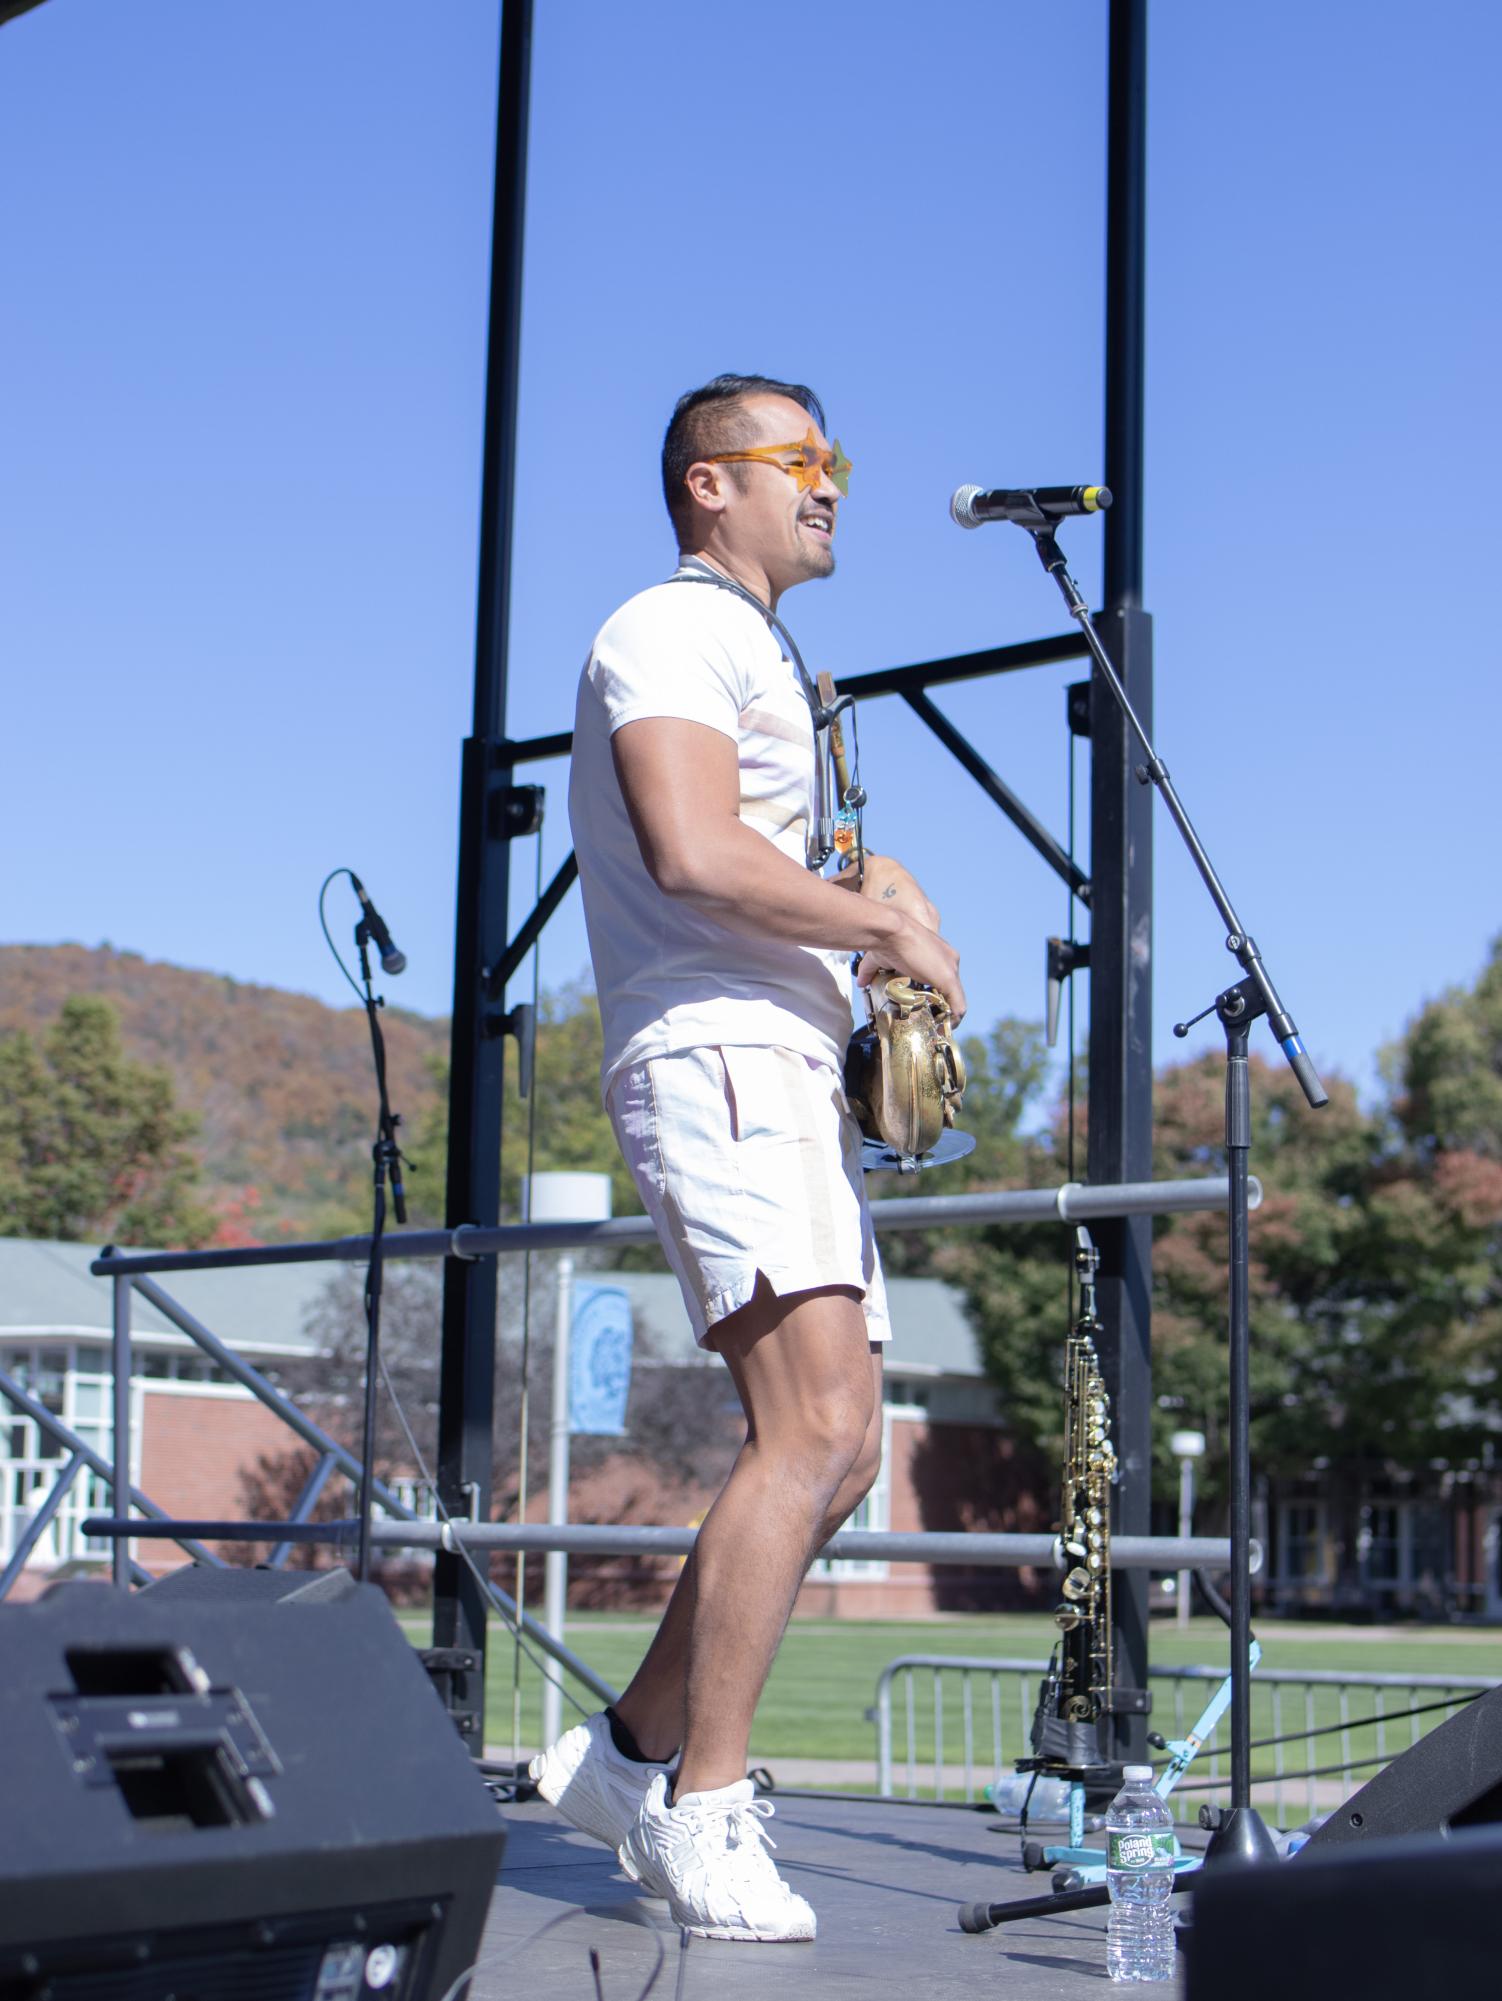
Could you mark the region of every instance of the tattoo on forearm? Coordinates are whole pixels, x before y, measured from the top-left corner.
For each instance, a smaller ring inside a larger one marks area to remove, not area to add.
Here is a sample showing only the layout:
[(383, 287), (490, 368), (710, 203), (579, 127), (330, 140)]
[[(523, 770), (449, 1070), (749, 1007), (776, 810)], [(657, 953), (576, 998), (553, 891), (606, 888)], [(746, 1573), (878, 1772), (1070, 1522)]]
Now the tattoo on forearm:
[(882, 900), (892, 900), (895, 896), (897, 892), (896, 885), (890, 883), (881, 893)]

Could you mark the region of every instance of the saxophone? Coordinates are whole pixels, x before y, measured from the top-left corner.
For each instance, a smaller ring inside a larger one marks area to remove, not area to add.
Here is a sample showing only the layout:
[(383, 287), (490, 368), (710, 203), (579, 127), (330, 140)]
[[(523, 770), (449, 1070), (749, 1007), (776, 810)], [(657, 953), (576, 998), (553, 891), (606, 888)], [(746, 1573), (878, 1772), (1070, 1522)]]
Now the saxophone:
[[(963, 1058), (951, 1034), (952, 1016), (947, 1000), (937, 990), (890, 973), (875, 978), (865, 991), (867, 1023), (850, 1037), (844, 1061), (844, 1085), (851, 1110), (864, 1137), (888, 1148), (903, 1168), (915, 1168), (955, 1120), (967, 1082)], [(820, 673), (817, 692), (828, 720), (829, 745), (841, 810), (832, 827), (832, 847), (846, 865), (863, 866), (859, 810), (865, 803), (865, 792), (851, 780), (833, 679)]]
[(1103, 1764), (1098, 1727), (1112, 1700), (1110, 1502), (1118, 1465), (1108, 1432), (1109, 1404), (1096, 1350), (1095, 1280), (1100, 1258), (1087, 1229), (1077, 1227), (1074, 1262), (1080, 1288), (1080, 1313), (1068, 1339), (1065, 1378), (1066, 1431), (1060, 1538), (1065, 1569), (1055, 1623), (1061, 1633), (1042, 1686), (1031, 1734), (1034, 1766), (1075, 1774)]
[(878, 1140), (904, 1161), (914, 1161), (933, 1147), (945, 1129), (953, 1126), (966, 1083), (963, 1059), (950, 1034), (951, 1011), (942, 993), (890, 974), (876, 977), (866, 990), (867, 1024), (852, 1035), (845, 1055), (844, 1078), (847, 1099), (865, 1138)]

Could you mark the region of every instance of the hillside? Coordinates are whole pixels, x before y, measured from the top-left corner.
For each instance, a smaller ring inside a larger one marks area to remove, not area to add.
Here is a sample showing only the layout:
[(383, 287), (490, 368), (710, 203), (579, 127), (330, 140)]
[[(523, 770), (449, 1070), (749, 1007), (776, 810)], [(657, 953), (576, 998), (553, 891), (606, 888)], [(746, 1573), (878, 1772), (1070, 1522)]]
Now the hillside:
[[(222, 1216), (221, 1240), (242, 1241), (301, 1235), (361, 1216), (367, 1208), (375, 1093), (367, 1021), (357, 1006), (337, 1011), (312, 998), (174, 966), (105, 947), (0, 946), (0, 1033), (45, 1031), (69, 995), (100, 995), (117, 1009), (127, 1053), (171, 1072), (179, 1104), (199, 1115), (204, 1198)], [(448, 1023), (388, 1008), (382, 1015), (388, 1050), (391, 1100), (413, 1135), (440, 1098), (432, 1066), (447, 1057)], [(441, 1162), (411, 1190), (429, 1214), (442, 1207)]]

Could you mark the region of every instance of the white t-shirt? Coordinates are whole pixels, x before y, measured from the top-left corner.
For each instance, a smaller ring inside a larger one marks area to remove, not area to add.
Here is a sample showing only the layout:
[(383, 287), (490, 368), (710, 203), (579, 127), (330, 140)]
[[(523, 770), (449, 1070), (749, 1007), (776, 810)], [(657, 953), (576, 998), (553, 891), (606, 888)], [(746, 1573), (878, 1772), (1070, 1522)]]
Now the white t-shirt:
[(658, 889), (644, 864), (615, 773), (609, 738), (627, 722), (649, 717), (682, 718), (713, 728), (736, 743), (740, 770), (740, 818), (803, 867), (814, 791), (814, 740), (809, 706), (794, 668), (761, 613), (731, 591), (702, 582), (660, 583), (630, 599), (600, 630), (581, 678), (574, 730), (569, 806), (604, 1034), (603, 1085), (626, 1065), (693, 1047), (712, 1045), (784, 1046), (839, 1066), (851, 1025), (848, 956), (729, 926)]

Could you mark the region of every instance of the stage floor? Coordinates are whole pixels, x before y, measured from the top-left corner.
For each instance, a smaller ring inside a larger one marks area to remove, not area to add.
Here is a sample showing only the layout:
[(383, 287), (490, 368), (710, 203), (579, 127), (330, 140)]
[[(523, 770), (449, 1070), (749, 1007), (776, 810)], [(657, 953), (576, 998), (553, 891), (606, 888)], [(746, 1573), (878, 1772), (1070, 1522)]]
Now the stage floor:
[(608, 1850), (574, 1830), (540, 1800), (503, 1809), (509, 1835), (501, 1875), (492, 1903), (470, 2001), (595, 2001), (589, 1949), (599, 1952), (603, 2001), (641, 2001), (662, 1951), (654, 2001), (729, 2001), (729, 1997), (775, 1993), (781, 2001), (828, 2001), (829, 1994), (900, 1995), (911, 2001), (999, 1992), (1017, 2001), (1057, 2001), (1102, 1991), (1105, 1983), (1105, 1907), (1022, 1921), (973, 1936), (961, 1932), (955, 1913), (960, 1902), (997, 1902), (1048, 1894), (1048, 1873), (1026, 1875), (1019, 1866), (1017, 1836), (988, 1831), (998, 1824), (981, 1811), (774, 1795), (777, 1864), (817, 1911), (820, 1935), (813, 1944), (763, 1945), (692, 1939), (685, 1953), (663, 1903), (647, 1899), (623, 1877)]

